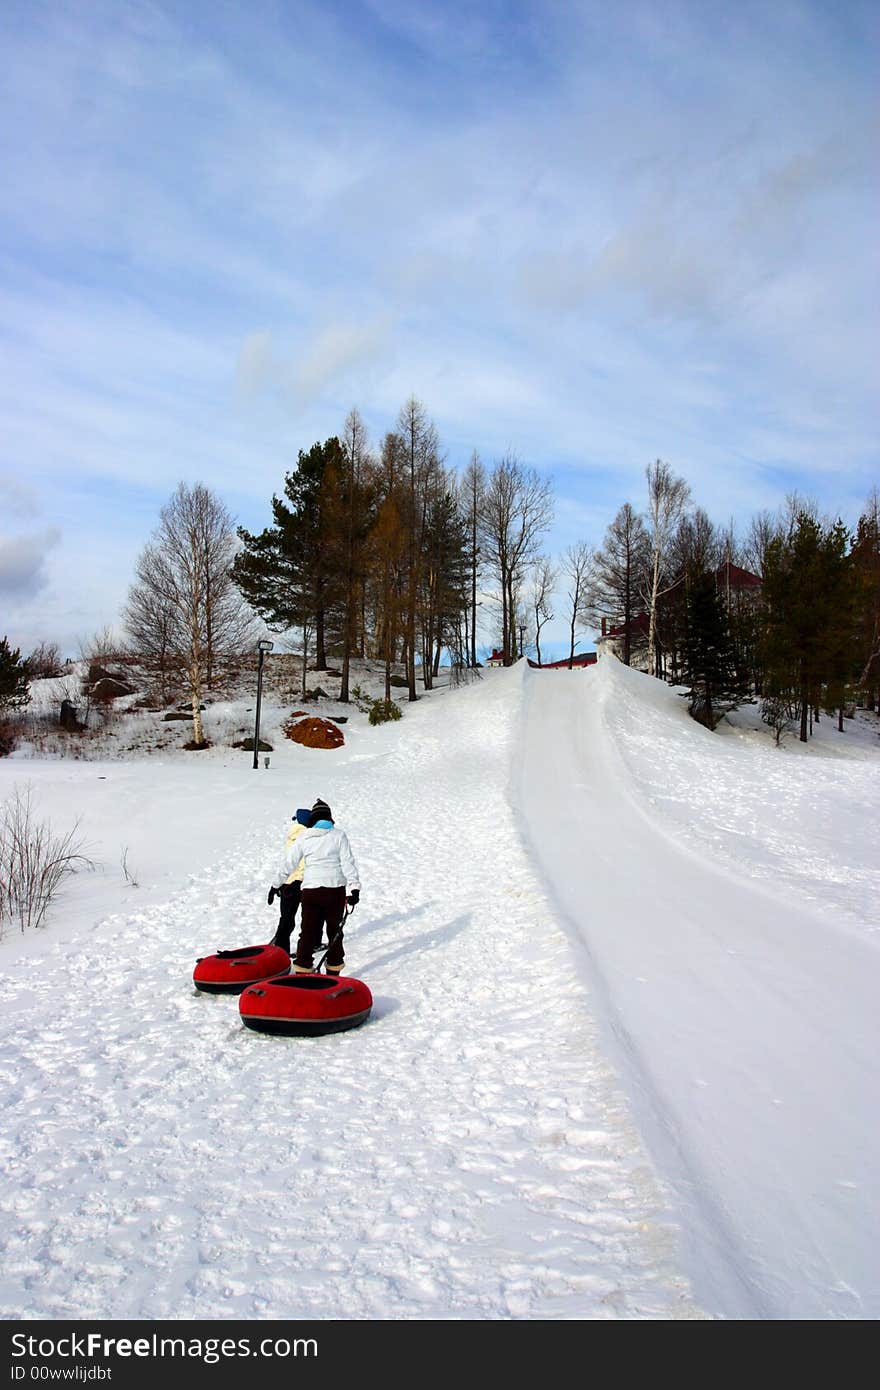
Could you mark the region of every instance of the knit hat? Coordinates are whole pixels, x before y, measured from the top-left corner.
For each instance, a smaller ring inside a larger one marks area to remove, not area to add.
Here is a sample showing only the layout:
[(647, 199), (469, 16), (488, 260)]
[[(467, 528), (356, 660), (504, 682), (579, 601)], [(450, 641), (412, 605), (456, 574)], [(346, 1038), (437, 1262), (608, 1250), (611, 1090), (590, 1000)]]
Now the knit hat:
[(319, 798), (313, 805), (311, 814), (312, 826), (321, 820), (333, 821), (332, 811), (328, 804), (323, 800)]

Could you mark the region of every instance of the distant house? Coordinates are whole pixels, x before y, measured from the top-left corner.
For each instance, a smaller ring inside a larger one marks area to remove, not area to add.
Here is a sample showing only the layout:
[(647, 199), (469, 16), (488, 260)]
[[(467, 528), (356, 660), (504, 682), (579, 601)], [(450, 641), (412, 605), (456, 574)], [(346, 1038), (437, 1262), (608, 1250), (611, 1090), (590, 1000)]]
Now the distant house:
[[(647, 644), (649, 631), (649, 615), (641, 610), (626, 624), (607, 627), (607, 620), (602, 618), (602, 634), (595, 639), (599, 655), (613, 654), (623, 659), (628, 625), (630, 648), (630, 663), (635, 669), (647, 671), (649, 667)], [(727, 606), (759, 602), (763, 581), (759, 576), (726, 560), (715, 572), (716, 586)], [(666, 605), (673, 604), (681, 593), (681, 578), (661, 595), (658, 604), (658, 627), (662, 627), (662, 620)]]
[(487, 667), (502, 667), (504, 664), (504, 655), (503, 651), (494, 649), (490, 658), (487, 659), (486, 664)]
[(597, 653), (602, 656), (615, 655), (622, 660), (624, 656), (627, 631), (629, 632), (630, 648), (630, 663), (636, 669), (648, 671), (647, 642), (649, 630), (649, 619), (647, 613), (639, 612), (629, 623), (608, 627), (606, 618), (602, 617), (602, 632), (596, 639)]
[(575, 656), (571, 661), (567, 658), (552, 662), (537, 663), (528, 658), (528, 665), (533, 669), (558, 669), (581, 668), (593, 665), (597, 660), (597, 652), (591, 652)]
[(759, 576), (740, 567), (727, 560), (716, 571), (716, 585), (723, 595), (728, 592), (756, 592), (762, 588), (763, 582)]

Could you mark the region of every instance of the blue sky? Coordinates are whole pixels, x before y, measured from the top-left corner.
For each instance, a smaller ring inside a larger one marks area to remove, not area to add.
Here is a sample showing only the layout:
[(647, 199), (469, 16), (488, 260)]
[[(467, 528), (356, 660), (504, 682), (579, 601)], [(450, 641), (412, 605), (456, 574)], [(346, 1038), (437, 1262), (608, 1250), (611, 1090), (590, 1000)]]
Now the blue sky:
[(746, 520), (796, 487), (853, 524), (878, 476), (877, 81), (880, 9), (863, 3), (426, 3), (374, 0), (338, 3), (7, 0), (0, 13), (0, 201), (0, 630), (27, 649), (44, 636), (72, 651), (78, 638), (117, 618), (137, 554), (180, 478), (212, 485), (244, 524), (258, 529), (298, 450), (337, 431), (355, 404), (378, 441), (410, 393), (424, 400), (453, 466), (463, 466), (475, 447), (488, 465), (507, 450), (555, 478), (558, 506), (551, 551), (583, 538), (597, 544), (621, 501), (643, 504), (645, 465), (661, 456), (690, 481), (694, 497), (719, 522)]

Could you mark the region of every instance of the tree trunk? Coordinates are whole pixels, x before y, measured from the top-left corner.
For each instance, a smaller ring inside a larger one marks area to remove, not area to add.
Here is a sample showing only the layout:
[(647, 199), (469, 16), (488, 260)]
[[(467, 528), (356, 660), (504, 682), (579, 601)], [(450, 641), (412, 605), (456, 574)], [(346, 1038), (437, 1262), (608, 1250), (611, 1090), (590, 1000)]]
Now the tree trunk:
[(649, 674), (657, 676), (656, 625), (656, 612), (659, 583), (660, 552), (658, 548), (655, 552), (652, 575), (652, 584), (649, 620), (648, 646), (649, 650)]
[(190, 664), (189, 674), (190, 678), (193, 726), (193, 742), (200, 747), (205, 742), (201, 717), (201, 676), (200, 665), (197, 661)]
[(317, 587), (317, 597), (315, 621), (316, 629), (316, 654), (315, 665), (317, 671), (325, 671), (327, 667), (325, 640), (325, 615), (323, 599), (323, 581), (319, 579)]

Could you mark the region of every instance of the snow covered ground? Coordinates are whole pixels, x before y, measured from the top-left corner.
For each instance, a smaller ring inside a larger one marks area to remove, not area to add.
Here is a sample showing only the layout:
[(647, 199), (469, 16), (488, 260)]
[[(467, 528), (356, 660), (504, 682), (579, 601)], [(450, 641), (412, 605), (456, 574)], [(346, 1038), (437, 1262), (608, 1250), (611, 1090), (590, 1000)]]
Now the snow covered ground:
[[(588, 990), (574, 966), (572, 949), (523, 847), (508, 791), (522, 691), (519, 672), (501, 672), (461, 692), (438, 692), (388, 727), (347, 724), (345, 749), (329, 753), (276, 742), (268, 771), (227, 750), (103, 764), (9, 760), (0, 765), (0, 788), (27, 779), (59, 829), (77, 812), (106, 871), (74, 880), (43, 932), (2, 942), (3, 1191), (0, 1197), (0, 1315), (7, 1318), (690, 1318), (703, 1316), (681, 1271), (669, 1192), (654, 1172), (616, 1078), (600, 1050)], [(369, 981), (376, 999), (372, 1020), (353, 1033), (307, 1040), (269, 1038), (241, 1028), (235, 998), (198, 995), (189, 983), (196, 955), (270, 937), (275, 919), (264, 899), (290, 815), (319, 794), (329, 799), (359, 858), (365, 892), (350, 931), (347, 969)], [(127, 885), (117, 859), (126, 843), (141, 886)]]
[[(275, 747), (267, 770), (227, 744), (252, 718), (245, 701), (209, 708), (210, 752), (131, 754), (147, 723), (134, 714), (106, 744), (107, 762), (19, 757), (0, 761), (0, 795), (29, 782), (39, 809), (65, 830), (77, 814), (101, 871), (71, 880), (44, 930), (0, 941), (2, 1120), (0, 1124), (0, 1318), (525, 1318), (876, 1317), (879, 1310), (877, 863), (868, 828), (876, 823), (879, 741), (868, 723), (839, 736), (824, 719), (815, 745), (778, 750), (742, 716), (716, 737), (692, 724), (675, 693), (608, 660), (585, 672), (491, 671), (467, 690), (439, 690), (380, 729), (351, 709), (343, 750), (308, 751), (277, 736), (287, 704), (270, 697), (262, 726)], [(325, 796), (350, 834), (365, 888), (349, 933), (347, 970), (368, 980), (376, 1000), (371, 1022), (348, 1034), (306, 1040), (268, 1038), (241, 1028), (235, 998), (199, 995), (190, 985), (197, 955), (271, 937), (276, 919), (264, 898), (293, 809)], [(122, 872), (124, 848), (138, 887)]]

